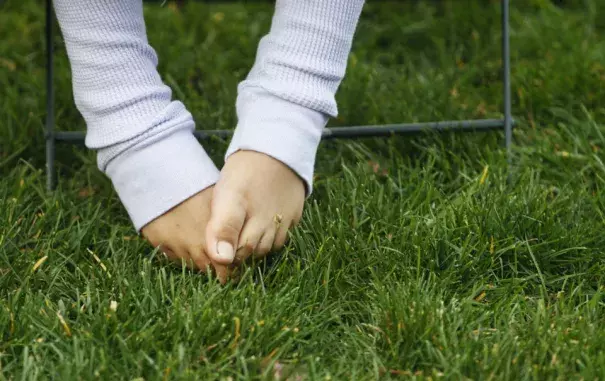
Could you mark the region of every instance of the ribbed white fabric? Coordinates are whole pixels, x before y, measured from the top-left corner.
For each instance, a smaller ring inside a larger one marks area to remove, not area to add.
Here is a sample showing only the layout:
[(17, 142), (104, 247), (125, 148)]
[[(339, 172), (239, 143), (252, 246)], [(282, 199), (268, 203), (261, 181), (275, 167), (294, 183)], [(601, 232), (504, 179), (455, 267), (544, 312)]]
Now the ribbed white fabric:
[[(214, 184), (219, 176), (218, 170), (193, 135), (194, 125), (191, 115), (182, 103), (173, 100), (170, 88), (163, 83), (157, 71), (157, 55), (147, 41), (141, 0), (54, 0), (55, 11), (64, 37), (71, 66), (75, 102), (87, 125), (86, 146), (98, 152), (98, 165), (111, 179), (118, 194), (138, 231), (149, 222), (198, 192)], [(270, 32), (260, 43), (255, 64), (247, 79), (239, 85), (237, 102), (238, 124), (226, 157), (241, 149), (255, 150), (270, 155), (285, 163), (301, 176), (311, 191), (315, 155), (322, 131), (329, 117), (338, 114), (334, 95), (344, 75), (354, 32), (364, 0), (278, 0)]]
[(276, 7), (270, 31), (260, 42), (255, 63), (247, 79), (240, 84), (237, 103), (238, 126), (226, 154), (226, 158), (240, 149), (257, 150), (278, 159), (294, 170), (305, 181), (309, 194), (312, 188), (315, 158), (322, 131), (330, 116), (334, 117), (338, 114), (335, 94), (344, 76), (354, 34), (358, 20), (365, 0), (277, 0)]

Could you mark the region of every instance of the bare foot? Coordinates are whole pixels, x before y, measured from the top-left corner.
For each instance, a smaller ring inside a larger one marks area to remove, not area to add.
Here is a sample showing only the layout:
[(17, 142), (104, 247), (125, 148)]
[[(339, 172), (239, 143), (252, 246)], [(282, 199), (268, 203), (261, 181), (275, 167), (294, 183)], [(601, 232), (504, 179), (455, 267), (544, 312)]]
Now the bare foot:
[(211, 218), (206, 231), (208, 255), (214, 263), (228, 264), (241, 263), (252, 255), (257, 258), (263, 257), (273, 250), (277, 250), (285, 246), (288, 230), (299, 222), (302, 215), (305, 197), (305, 188), (302, 179), (283, 163), (267, 155), (258, 152), (241, 150), (229, 157), (221, 172), (220, 178), (214, 189), (212, 204)]
[(210, 204), (213, 192), (212, 188), (207, 188), (188, 199), (148, 224), (142, 228), (142, 235), (155, 247), (159, 247), (170, 260), (180, 263), (184, 260), (188, 267), (204, 272), (210, 269), (214, 269), (219, 280), (224, 284), (229, 276), (230, 270), (224, 265), (217, 263), (213, 263), (206, 253), (206, 245), (205, 233), (210, 214)]

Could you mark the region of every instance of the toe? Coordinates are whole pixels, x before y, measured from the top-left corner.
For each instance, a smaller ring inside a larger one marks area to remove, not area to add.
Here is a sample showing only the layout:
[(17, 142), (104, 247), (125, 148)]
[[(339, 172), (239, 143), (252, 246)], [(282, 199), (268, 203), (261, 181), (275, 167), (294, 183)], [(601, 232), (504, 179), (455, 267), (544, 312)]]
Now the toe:
[(218, 279), (224, 285), (229, 277), (230, 270), (229, 272), (228, 266), (212, 262), (205, 252), (205, 244), (197, 244), (189, 247), (187, 251), (188, 255), (191, 259), (194, 264), (196, 269), (203, 273), (207, 273), (213, 270)]
[(264, 223), (262, 223), (260, 219), (253, 218), (246, 221), (239, 238), (239, 245), (236, 252), (234, 263), (240, 264), (246, 261), (246, 259), (252, 255), (257, 247), (264, 233), (266, 227)]
[(237, 193), (231, 192), (217, 185), (214, 190), (211, 214), (211, 218), (207, 226), (206, 234), (207, 248), (208, 255), (214, 263), (226, 265), (232, 264), (235, 256), (235, 250), (238, 246), (238, 239), (243, 228), (246, 217), (246, 212), (244, 200)]
[(287, 241), (288, 235), (288, 230), (286, 227), (282, 226), (277, 232), (275, 236), (275, 238), (272, 249), (273, 251), (277, 251), (283, 248), (285, 245)]
[(161, 260), (167, 260), (173, 262), (177, 261), (179, 257), (174, 252), (173, 250), (166, 248), (164, 248), (160, 247), (158, 253), (159, 256)]
[(268, 255), (271, 251), (273, 247), (276, 232), (274, 228), (271, 228), (266, 230), (254, 251), (254, 258), (262, 258)]
[(210, 260), (206, 254), (201, 250), (200, 250), (198, 246), (192, 246), (187, 251), (187, 256), (190, 260), (195, 266), (195, 268), (201, 272), (205, 273), (209, 270), (212, 265)]
[(231, 271), (228, 266), (216, 264), (215, 263), (214, 268), (217, 277), (221, 284), (226, 284), (227, 280), (231, 277), (230, 276)]
[(175, 266), (179, 267), (183, 266), (183, 265), (189, 269), (194, 270), (201, 269), (199, 270), (205, 271), (205, 266), (200, 268), (200, 263), (197, 262), (195, 258), (191, 257), (187, 251), (183, 249), (162, 249), (163, 252), (168, 260), (172, 262)]

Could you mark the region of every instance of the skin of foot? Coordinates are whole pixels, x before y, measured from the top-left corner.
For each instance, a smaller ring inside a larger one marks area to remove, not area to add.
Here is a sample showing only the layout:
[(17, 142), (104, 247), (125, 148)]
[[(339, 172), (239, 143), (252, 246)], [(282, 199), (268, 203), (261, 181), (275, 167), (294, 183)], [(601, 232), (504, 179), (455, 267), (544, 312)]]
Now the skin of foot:
[(213, 191), (212, 186), (196, 194), (154, 220), (142, 228), (141, 233), (150, 244), (161, 249), (168, 259), (178, 264), (184, 263), (190, 268), (204, 272), (213, 270), (220, 282), (224, 284), (229, 279), (231, 272), (230, 268), (224, 264), (214, 263), (207, 254), (206, 249), (207, 245), (205, 232), (211, 213), (211, 202)]
[(240, 150), (229, 156), (221, 172), (219, 180), (213, 189), (211, 208), (211, 217), (206, 230), (207, 253), (212, 262), (224, 265), (238, 265), (244, 263), (249, 257), (262, 258), (271, 252), (281, 249), (286, 243), (289, 229), (296, 225), (301, 219), (305, 198), (305, 186), (303, 180), (286, 165), (270, 156), (254, 151)]

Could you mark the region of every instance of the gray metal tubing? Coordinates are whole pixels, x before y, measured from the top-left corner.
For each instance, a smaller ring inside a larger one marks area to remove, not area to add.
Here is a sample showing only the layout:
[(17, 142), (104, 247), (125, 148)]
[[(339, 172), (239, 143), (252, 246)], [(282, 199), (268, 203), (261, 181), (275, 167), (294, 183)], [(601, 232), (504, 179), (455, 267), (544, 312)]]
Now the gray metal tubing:
[(47, 190), (53, 190), (55, 185), (55, 149), (54, 122), (54, 91), (53, 76), (54, 72), (53, 57), (53, 23), (52, 0), (46, 0), (46, 64), (47, 68), (46, 77), (46, 121), (45, 125), (46, 155), (47, 185)]
[[(498, 119), (487, 119), (481, 120), (446, 121), (438, 122), (399, 124), (368, 126), (357, 126), (326, 128), (323, 132), (322, 136), (323, 140), (339, 138), (382, 137), (393, 135), (403, 135), (414, 134), (429, 131), (436, 131), (440, 132), (447, 131), (457, 132), (474, 131), (487, 131), (491, 130), (502, 129), (505, 121)], [(54, 134), (56, 141), (69, 142), (78, 142), (83, 143), (85, 138), (85, 132), (75, 132), (59, 131)], [(233, 131), (229, 130), (197, 130), (193, 133), (197, 138), (202, 139), (211, 137), (226, 138), (230, 137)]]
[(323, 131), (323, 139), (346, 138), (377, 137), (395, 135), (405, 135), (414, 134), (431, 131), (442, 132), (448, 131), (455, 132), (478, 131), (486, 131), (503, 128), (503, 120), (497, 119), (485, 119), (483, 120), (474, 120), (446, 121), (422, 123), (392, 124), (373, 126), (357, 126), (328, 128)]
[(507, 157), (510, 165), (512, 141), (512, 130), (513, 124), (511, 110), (511, 92), (510, 69), (510, 60), (509, 15), (509, 0), (502, 0), (502, 49), (503, 71), (503, 92), (504, 114), (505, 144)]

